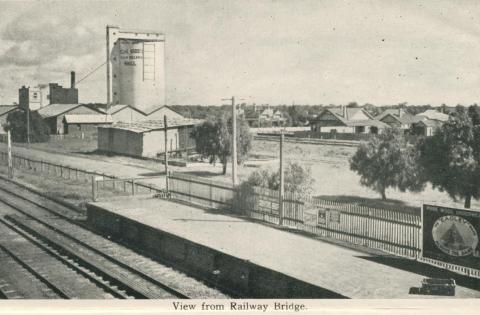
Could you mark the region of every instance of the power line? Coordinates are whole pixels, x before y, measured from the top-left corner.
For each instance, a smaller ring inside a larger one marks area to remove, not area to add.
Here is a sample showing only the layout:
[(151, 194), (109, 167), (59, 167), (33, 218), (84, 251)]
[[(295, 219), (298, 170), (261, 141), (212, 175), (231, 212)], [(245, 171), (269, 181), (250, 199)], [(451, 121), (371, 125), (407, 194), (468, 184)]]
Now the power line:
[(87, 78), (92, 74), (98, 70), (108, 62), (105, 62), (103, 63), (95, 68), (95, 69), (90, 72), (82, 78), (79, 80), (75, 82), (75, 85), (79, 84), (81, 82)]

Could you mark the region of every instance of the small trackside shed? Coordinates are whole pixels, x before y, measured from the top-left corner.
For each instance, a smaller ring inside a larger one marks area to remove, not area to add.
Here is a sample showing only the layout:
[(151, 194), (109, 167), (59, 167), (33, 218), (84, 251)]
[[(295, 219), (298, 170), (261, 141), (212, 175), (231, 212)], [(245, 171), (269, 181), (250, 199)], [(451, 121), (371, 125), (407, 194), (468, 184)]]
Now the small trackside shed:
[[(164, 124), (162, 120), (153, 120), (149, 121), (134, 122), (130, 123), (120, 122), (115, 123), (110, 126), (103, 126), (98, 128), (98, 150), (102, 152), (140, 157), (155, 157), (165, 152), (165, 147)], [(167, 120), (168, 129), (167, 134), (168, 141), (167, 148), (169, 152), (181, 152), (186, 150), (195, 148), (195, 143), (190, 134), (194, 127), (201, 122), (201, 120), (184, 118), (178, 119), (172, 118)]]
[(83, 138), (85, 136), (96, 136), (98, 127), (103, 126), (109, 125), (113, 123), (111, 115), (93, 114), (75, 114), (71, 115), (67, 114), (64, 117), (64, 133), (67, 134)]

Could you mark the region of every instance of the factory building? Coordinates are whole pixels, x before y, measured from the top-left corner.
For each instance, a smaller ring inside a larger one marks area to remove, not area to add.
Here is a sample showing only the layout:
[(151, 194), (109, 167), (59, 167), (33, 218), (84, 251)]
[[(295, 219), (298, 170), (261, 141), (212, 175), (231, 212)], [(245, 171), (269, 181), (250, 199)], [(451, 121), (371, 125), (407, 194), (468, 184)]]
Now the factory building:
[[(98, 128), (98, 150), (103, 152), (140, 157), (148, 157), (153, 158), (165, 152), (165, 143), (164, 126), (163, 121), (148, 121), (129, 123), (120, 122), (112, 125)], [(190, 150), (195, 148), (195, 142), (190, 134), (196, 124), (202, 123), (196, 119), (184, 119), (186, 118), (176, 119), (167, 119), (168, 130), (167, 128), (167, 147), (169, 152), (181, 152), (188, 149)]]
[(162, 33), (151, 31), (125, 30), (115, 26), (107, 26), (107, 103), (111, 105), (126, 104), (145, 112), (150, 108), (165, 105), (165, 38)]
[(37, 110), (51, 104), (71, 104), (78, 103), (78, 90), (75, 86), (75, 72), (71, 71), (71, 88), (64, 88), (60, 85), (56, 83), (40, 84), (34, 87), (28, 87), (22, 86), (19, 90), (19, 106), (26, 108), (28, 105), (31, 111)]

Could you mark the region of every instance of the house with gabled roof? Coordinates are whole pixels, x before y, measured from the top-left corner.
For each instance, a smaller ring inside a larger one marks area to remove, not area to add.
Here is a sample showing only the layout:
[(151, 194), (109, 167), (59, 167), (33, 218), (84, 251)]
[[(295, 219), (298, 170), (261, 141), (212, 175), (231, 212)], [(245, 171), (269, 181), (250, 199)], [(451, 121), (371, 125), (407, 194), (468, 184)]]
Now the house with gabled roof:
[(330, 133), (371, 133), (375, 134), (380, 133), (384, 129), (390, 127), (385, 123), (374, 119), (368, 112), (361, 108), (356, 107), (354, 108), (350, 108), (342, 106), (342, 107), (324, 109), (311, 123), (311, 130), (315, 132)]
[(412, 129), (413, 124), (421, 120), (419, 117), (412, 115), (406, 111), (402, 107), (397, 109), (388, 109), (384, 111), (380, 114), (375, 117), (375, 119), (383, 122), (393, 128), (398, 128), (403, 130), (406, 132)]

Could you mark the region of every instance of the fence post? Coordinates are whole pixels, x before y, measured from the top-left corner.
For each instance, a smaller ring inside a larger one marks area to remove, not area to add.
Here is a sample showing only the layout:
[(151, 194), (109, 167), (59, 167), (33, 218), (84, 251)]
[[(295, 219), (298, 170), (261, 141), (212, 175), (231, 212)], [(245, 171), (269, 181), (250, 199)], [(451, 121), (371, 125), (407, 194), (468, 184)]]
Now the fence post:
[(96, 200), (96, 186), (95, 188), (96, 184), (96, 181), (94, 176), (91, 177), (92, 187), (92, 198), (95, 203)]
[(280, 178), (279, 199), (279, 226), (283, 225), (284, 209), (284, 203), (283, 205), (284, 197), (284, 169), (283, 152), (284, 134), (282, 129), (280, 136), (280, 171), (279, 169), (280, 174)]
[(131, 182), (132, 188), (132, 195), (135, 195), (135, 181), (133, 178)]

